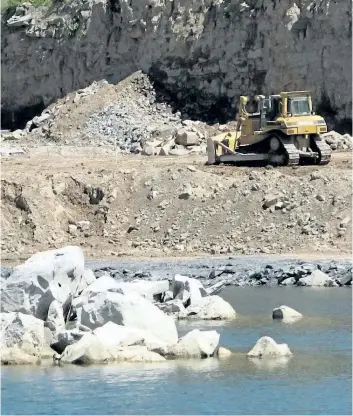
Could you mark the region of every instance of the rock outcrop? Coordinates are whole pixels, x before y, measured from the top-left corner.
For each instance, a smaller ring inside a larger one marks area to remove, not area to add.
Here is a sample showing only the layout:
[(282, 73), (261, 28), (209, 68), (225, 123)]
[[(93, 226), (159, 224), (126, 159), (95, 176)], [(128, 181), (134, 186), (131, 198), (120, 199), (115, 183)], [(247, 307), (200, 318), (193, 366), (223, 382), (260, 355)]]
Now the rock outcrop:
[(215, 331), (201, 331), (196, 329), (186, 334), (186, 335), (179, 339), (178, 343), (170, 348), (167, 353), (168, 356), (182, 358), (206, 358), (211, 356), (214, 354), (219, 342), (220, 335)]
[(275, 319), (280, 319), (284, 321), (285, 322), (289, 322), (296, 321), (302, 318), (304, 316), (303, 315), (292, 308), (291, 308), (287, 306), (283, 305), (279, 307), (274, 309), (272, 313), (272, 318)]
[(298, 285), (301, 286), (316, 286), (318, 287), (337, 286), (337, 282), (336, 284), (333, 279), (325, 273), (320, 270), (315, 270), (308, 276), (303, 277), (299, 280)]
[(103, 78), (115, 83), (139, 69), (151, 75), (170, 98), (178, 101), (184, 112), (191, 114), (207, 114), (214, 117), (234, 115), (236, 103), (240, 94), (311, 88), (322, 111), (340, 121), (351, 120), (351, 53), (342, 54), (342, 50), (351, 51), (351, 4), (347, 1), (270, 1), (265, 0), (225, 2), (206, 0), (182, 3), (178, 2), (123, 1), (91, 0), (84, 2), (76, 0), (69, 3), (54, 3), (49, 12), (26, 5), (16, 8), (10, 8), (2, 14), (2, 122), (12, 125), (33, 117), (55, 99)]
[(62, 307), (70, 301), (70, 296), (73, 296), (82, 286), (83, 282), (82, 277), (84, 273), (84, 256), (81, 248), (73, 246), (68, 246), (60, 249), (36, 253), (32, 256), (23, 264), (14, 268), (11, 274), (6, 281), (6, 287), (1, 292), (1, 312), (20, 312), (32, 315), (42, 320), (46, 320), (48, 314), (49, 308), (53, 301), (57, 301)]
[(172, 317), (167, 316), (158, 308), (149, 301), (137, 293), (102, 292), (90, 298), (89, 303), (85, 304), (77, 310), (77, 315), (81, 324), (89, 328), (94, 329), (99, 327), (110, 321), (117, 324), (149, 331), (154, 335), (168, 343), (176, 343), (178, 338), (175, 323)]
[(30, 315), (12, 312), (10, 313), (1, 313), (1, 350), (15, 348), (20, 349), (23, 353), (40, 358), (40, 353), (44, 344), (44, 322)]
[(248, 357), (263, 358), (275, 358), (280, 357), (291, 356), (292, 354), (287, 344), (277, 344), (271, 337), (265, 336), (260, 338), (252, 349), (248, 354)]

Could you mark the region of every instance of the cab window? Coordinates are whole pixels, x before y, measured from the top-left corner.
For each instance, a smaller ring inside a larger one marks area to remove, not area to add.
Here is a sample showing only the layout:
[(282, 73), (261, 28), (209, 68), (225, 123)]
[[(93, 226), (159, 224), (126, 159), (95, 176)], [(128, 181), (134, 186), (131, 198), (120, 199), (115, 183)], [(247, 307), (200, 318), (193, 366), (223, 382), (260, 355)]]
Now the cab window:
[(288, 99), (288, 112), (293, 114), (294, 115), (306, 115), (310, 114), (310, 110), (309, 101), (307, 98), (303, 97), (299, 98), (292, 98)]

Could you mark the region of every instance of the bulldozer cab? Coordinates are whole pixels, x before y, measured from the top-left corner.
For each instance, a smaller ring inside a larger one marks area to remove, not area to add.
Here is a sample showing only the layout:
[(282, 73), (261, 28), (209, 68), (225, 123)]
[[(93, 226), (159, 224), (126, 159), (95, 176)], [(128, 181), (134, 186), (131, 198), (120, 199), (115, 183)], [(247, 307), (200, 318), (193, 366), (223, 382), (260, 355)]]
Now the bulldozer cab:
[(262, 95), (258, 95), (255, 99), (257, 102), (257, 110), (252, 113), (246, 113), (245, 106), (247, 102), (247, 97), (241, 97), (241, 108), (244, 116), (250, 118), (264, 118), (269, 122), (275, 122), (279, 117), (308, 116), (313, 114), (311, 96), (310, 92), (306, 91), (300, 91), (296, 92), (286, 92), (266, 97)]

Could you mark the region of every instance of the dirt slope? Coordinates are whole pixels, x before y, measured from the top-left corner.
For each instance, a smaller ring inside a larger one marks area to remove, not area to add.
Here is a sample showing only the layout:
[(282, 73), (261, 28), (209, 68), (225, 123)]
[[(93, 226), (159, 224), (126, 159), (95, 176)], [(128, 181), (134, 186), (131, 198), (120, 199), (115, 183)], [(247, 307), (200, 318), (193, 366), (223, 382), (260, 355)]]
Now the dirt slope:
[[(345, 254), (351, 252), (352, 157), (348, 153), (334, 154), (331, 164), (323, 167), (305, 166), (294, 169), (286, 168), (267, 169), (263, 167), (204, 166), (205, 157), (197, 156), (177, 157), (105, 156), (85, 150), (81, 155), (72, 152), (69, 159), (66, 152), (39, 155), (2, 161), (2, 260), (24, 258), (36, 251), (66, 244), (78, 244), (83, 246), (88, 257), (127, 256), (191, 256), (199, 254), (214, 254), (295, 253), (300, 252)], [(265, 210), (264, 203), (271, 206)]]

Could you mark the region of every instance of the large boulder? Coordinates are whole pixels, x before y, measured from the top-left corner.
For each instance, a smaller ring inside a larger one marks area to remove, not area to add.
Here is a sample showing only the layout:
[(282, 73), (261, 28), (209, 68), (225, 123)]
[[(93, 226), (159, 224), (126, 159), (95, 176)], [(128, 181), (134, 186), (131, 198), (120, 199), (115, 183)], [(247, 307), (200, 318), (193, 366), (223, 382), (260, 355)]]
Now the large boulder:
[(168, 356), (182, 358), (205, 358), (213, 356), (218, 345), (220, 336), (216, 331), (202, 331), (195, 329), (188, 333), (183, 337), (179, 339), (178, 343), (170, 348), (167, 354)]
[(189, 306), (186, 310), (188, 318), (196, 319), (209, 320), (230, 320), (235, 319), (236, 313), (232, 306), (218, 295), (214, 295), (203, 298), (193, 305)]
[(39, 360), (36, 356), (28, 354), (22, 350), (17, 347), (14, 347), (10, 348), (1, 348), (0, 352), (1, 358), (1, 365), (22, 365), (37, 364)]
[(118, 282), (114, 279), (108, 275), (103, 275), (92, 283), (82, 292), (80, 296), (87, 298), (87, 294), (90, 296), (95, 293), (98, 293), (108, 291), (114, 291), (128, 293), (134, 292), (139, 294), (145, 297), (150, 300), (153, 300), (155, 295), (161, 295), (165, 292), (169, 290), (169, 280), (153, 281), (143, 281), (137, 280), (130, 282)]
[(292, 308), (291, 308), (287, 306), (283, 305), (273, 310), (272, 315), (273, 319), (281, 319), (286, 322), (296, 321), (302, 318), (304, 316), (303, 315)]
[(27, 354), (39, 356), (45, 342), (44, 331), (44, 322), (30, 315), (12, 312), (10, 313), (1, 313), (1, 333), (0, 344), (1, 348), (10, 348), (17, 347)]
[(54, 300), (50, 305), (48, 310), (48, 314), (47, 318), (45, 322), (45, 326), (48, 328), (55, 334), (65, 330), (65, 322), (62, 305), (56, 300)]
[(162, 299), (162, 295), (169, 290), (169, 280), (151, 281), (146, 281), (136, 280), (128, 283), (118, 283), (122, 289), (127, 288), (125, 289), (130, 290), (140, 294), (148, 299), (152, 300), (156, 297), (160, 296)]
[(116, 324), (148, 331), (158, 338), (167, 343), (172, 344), (176, 343), (178, 339), (176, 326), (173, 318), (166, 315), (157, 307), (145, 298), (136, 293), (101, 292), (92, 297), (88, 303), (77, 309), (77, 315), (81, 324), (89, 328), (94, 329), (99, 327), (110, 321)]
[(136, 345), (138, 346), (130, 346), (130, 343), (134, 343), (139, 338), (132, 331), (131, 333), (125, 328), (116, 328), (119, 326), (109, 322), (109, 324), (97, 329), (92, 333), (87, 333), (76, 343), (66, 347), (59, 359), (61, 363), (87, 364), (114, 361), (131, 361), (135, 362), (164, 361), (165, 359), (157, 353), (148, 350), (146, 346)]
[(84, 286), (88, 286), (96, 281), (96, 278), (92, 269), (86, 268), (85, 267), (84, 272), (82, 277), (83, 283), (84, 281)]
[(158, 352), (161, 351), (166, 351), (170, 345), (155, 336), (150, 332), (146, 330), (118, 325), (112, 322), (108, 322), (101, 327), (95, 329), (93, 333), (103, 342), (105, 346), (110, 348), (118, 346), (123, 348), (135, 345), (144, 346), (149, 350)]
[(83, 364), (100, 363), (114, 359), (114, 354), (107, 348), (104, 345), (95, 335), (91, 333), (87, 333), (77, 342), (71, 345), (67, 346), (63, 352), (60, 357), (60, 362), (64, 363)]
[(93, 331), (93, 334), (98, 337), (105, 347), (118, 347), (116, 346), (124, 347), (138, 344), (142, 344), (144, 337), (142, 333), (143, 332), (136, 329), (116, 324), (112, 322), (108, 322), (101, 327), (97, 328)]
[(322, 287), (333, 286), (335, 282), (332, 278), (325, 273), (318, 269), (312, 272), (309, 276), (302, 277), (298, 282), (298, 286), (313, 286)]
[(181, 275), (178, 274), (174, 276), (171, 286), (171, 290), (173, 293), (173, 297), (185, 301), (184, 306), (192, 305), (196, 304), (203, 298), (201, 297), (207, 296), (207, 293), (203, 286), (201, 282), (196, 279)]
[(73, 329), (71, 330), (63, 330), (63, 331), (56, 334), (55, 339), (50, 345), (51, 348), (59, 354), (62, 354), (66, 347), (75, 343), (79, 341), (79, 340), (86, 334), (78, 329)]
[(143, 346), (132, 346), (118, 350), (116, 357), (117, 361), (140, 362), (156, 362), (165, 361), (165, 358), (156, 352), (150, 351), (147, 347)]
[(51, 250), (37, 253), (32, 256), (23, 264), (14, 268), (12, 273), (8, 279), (9, 283), (21, 282), (25, 278), (28, 280), (36, 276), (40, 276), (48, 282), (53, 280), (64, 279), (65, 283), (69, 283), (71, 293), (74, 293), (77, 288), (84, 273), (84, 255), (82, 249), (77, 246), (66, 246), (60, 249)]
[(64, 304), (85, 285), (83, 277), (84, 271), (84, 257), (81, 247), (68, 246), (61, 249), (42, 252), (36, 254), (31, 257), (23, 264), (14, 268), (7, 280), (6, 288), (1, 291), (1, 312), (20, 312), (32, 315), (43, 320), (47, 318), (49, 307), (54, 300), (57, 300), (60, 304)]
[(117, 289), (120, 287), (118, 282), (113, 278), (110, 276), (106, 274), (104, 274), (91, 283), (84, 289), (80, 295), (83, 296), (88, 293), (91, 295), (97, 293), (108, 291), (113, 289)]
[(247, 355), (248, 357), (267, 358), (274, 358), (278, 357), (291, 356), (292, 354), (287, 344), (277, 344), (271, 337), (265, 336), (260, 338), (252, 349)]
[(178, 299), (174, 299), (176, 300), (172, 300), (165, 303), (157, 303), (156, 306), (160, 309), (167, 314), (174, 315), (175, 315), (180, 318), (185, 316), (186, 318), (187, 314), (186, 310), (182, 301)]
[(231, 356), (232, 356), (232, 352), (229, 350), (223, 347), (219, 347), (217, 350), (217, 355), (220, 359), (227, 358)]

